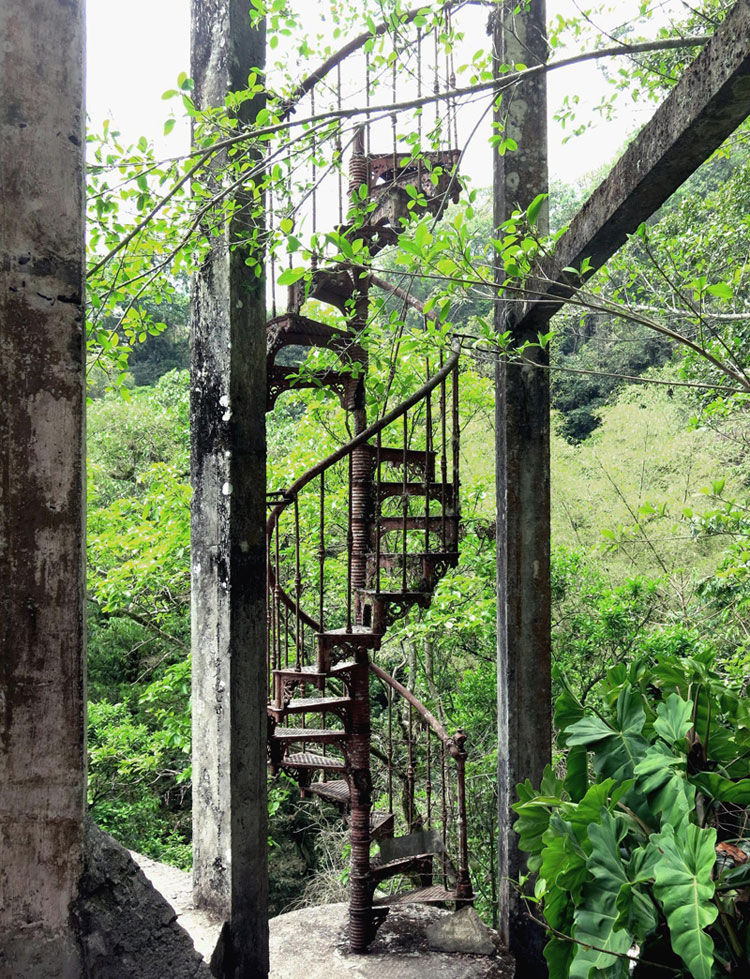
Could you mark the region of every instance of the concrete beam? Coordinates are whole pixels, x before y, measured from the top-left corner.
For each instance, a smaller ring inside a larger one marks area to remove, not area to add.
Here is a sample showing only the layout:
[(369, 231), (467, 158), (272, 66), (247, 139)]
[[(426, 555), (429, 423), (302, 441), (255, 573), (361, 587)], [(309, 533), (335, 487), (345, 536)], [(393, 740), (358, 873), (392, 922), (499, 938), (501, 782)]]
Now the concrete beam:
[[(266, 395), (265, 282), (246, 266), (247, 245), (229, 246), (252, 233), (250, 212), (241, 212), (212, 241), (211, 251), (193, 284), (191, 418), (193, 504), (192, 513), (192, 593), (194, 893), (197, 904), (222, 916), (229, 922), (222, 955), (223, 975), (235, 979), (258, 979), (268, 973), (266, 759), (265, 404)], [(198, 107), (222, 105), (227, 92), (246, 88), (249, 71), (264, 65), (265, 33), (250, 26), (248, 0), (192, 0), (192, 70)], [(243, 121), (251, 123), (262, 103), (258, 100), (242, 106)]]
[[(499, 828), (498, 856), (500, 932), (517, 962), (517, 972), (526, 978), (547, 975), (542, 953), (543, 931), (529, 920), (516, 890), (508, 883), (524, 872), (525, 863), (512, 828), (516, 783), (529, 777), (537, 783), (551, 757), (550, 556), (550, 416), (548, 372), (528, 366), (499, 363), (496, 380), (496, 433), (498, 620), (498, 750)], [(542, 74), (506, 92), (495, 119), (518, 144), (518, 152), (494, 158), (494, 221), (498, 227), (519, 203), (524, 209), (548, 187), (546, 75)], [(533, 0), (528, 7), (505, 5), (496, 21), (493, 44), (499, 64), (542, 64), (547, 58), (545, 1)], [(499, 333), (511, 328), (518, 344), (529, 338), (513, 317), (514, 311), (497, 304), (496, 325)], [(533, 356), (546, 365), (547, 351), (536, 350)], [(547, 213), (539, 217), (544, 228)]]
[(71, 914), (83, 865), (83, 824), (85, 800), (84, 669), (84, 426), (85, 348), (83, 303), (84, 223), (83, 0), (4, 0), (0, 7), (0, 260), (0, 974), (5, 979), (77, 979), (81, 973), (80, 953)]
[(542, 330), (579, 284), (561, 271), (566, 267), (579, 268), (585, 257), (591, 259), (592, 272), (602, 266), (625, 242), (723, 142), (750, 114), (750, 0), (738, 0), (721, 26), (602, 183), (593, 192), (558, 243), (555, 258), (542, 272), (554, 285), (535, 284), (532, 291), (556, 298), (530, 301), (518, 319), (518, 327), (533, 336)]

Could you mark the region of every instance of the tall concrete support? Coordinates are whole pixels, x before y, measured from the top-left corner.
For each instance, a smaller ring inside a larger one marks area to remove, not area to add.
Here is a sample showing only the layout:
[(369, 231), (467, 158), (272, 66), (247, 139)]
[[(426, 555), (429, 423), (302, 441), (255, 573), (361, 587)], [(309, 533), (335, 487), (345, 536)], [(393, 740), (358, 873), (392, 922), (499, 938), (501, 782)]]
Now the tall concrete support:
[[(192, 313), (192, 393), (191, 397), (193, 510), (192, 515), (192, 606), (194, 841), (194, 891), (196, 902), (226, 917), (223, 975), (237, 979), (258, 979), (268, 973), (267, 898), (265, 571), (265, 283), (245, 264), (254, 222), (249, 209), (237, 211), (229, 225), (213, 238), (211, 251), (194, 282)], [(223, 105), (226, 92), (246, 88), (250, 70), (264, 65), (265, 37), (263, 30), (250, 27), (248, 0), (193, 0), (191, 59), (198, 107)], [(258, 99), (241, 107), (242, 121), (250, 124), (261, 106)]]
[[(531, 921), (511, 881), (523, 873), (525, 864), (512, 828), (516, 784), (528, 777), (537, 783), (551, 755), (550, 618), (550, 433), (548, 372), (530, 367), (499, 363), (496, 380), (496, 430), (498, 579), (499, 879), (500, 929), (525, 978), (547, 974), (542, 952), (544, 931)], [(495, 119), (518, 144), (518, 151), (494, 158), (495, 225), (500, 225), (518, 204), (525, 209), (538, 194), (548, 191), (546, 77), (541, 75), (505, 93)], [(547, 60), (545, 0), (532, 0), (527, 9), (505, 5), (496, 20), (494, 41), (498, 63), (534, 65)], [(498, 333), (511, 328), (517, 344), (537, 337), (515, 327), (517, 309), (500, 302), (495, 313)], [(539, 349), (529, 355), (546, 364), (547, 353)]]
[(0, 5), (0, 324), (0, 975), (5, 979), (72, 979), (82, 974), (71, 911), (82, 869), (85, 789), (84, 682), (83, 438), (84, 432), (83, 200), (84, 172), (83, 54), (84, 48), (83, 0), (4, 0)]

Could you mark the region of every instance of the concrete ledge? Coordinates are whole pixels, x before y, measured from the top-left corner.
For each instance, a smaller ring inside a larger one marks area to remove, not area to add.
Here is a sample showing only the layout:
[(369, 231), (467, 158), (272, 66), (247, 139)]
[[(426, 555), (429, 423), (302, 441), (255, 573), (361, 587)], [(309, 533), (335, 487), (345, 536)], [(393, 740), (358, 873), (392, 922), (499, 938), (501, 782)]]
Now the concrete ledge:
[[(366, 955), (352, 955), (348, 949), (346, 931), (348, 907), (344, 903), (305, 908), (270, 919), (270, 979), (513, 979), (515, 971), (513, 960), (503, 948), (496, 932), (490, 932), (496, 951), (491, 956), (440, 952), (429, 948), (426, 932), (431, 925), (452, 916), (451, 912), (423, 906), (404, 906), (391, 911)], [(222, 923), (194, 906), (190, 874), (132, 853), (145, 875), (174, 909), (178, 923), (190, 934), (198, 951), (209, 961), (219, 937)]]
[(270, 979), (400, 979), (512, 979), (515, 971), (512, 959), (501, 947), (499, 938), (493, 932), (496, 950), (494, 955), (475, 955), (439, 952), (429, 948), (425, 932), (428, 927), (452, 912), (417, 905), (394, 908), (380, 929), (367, 955), (353, 955), (348, 950), (346, 938), (347, 907), (344, 903), (302, 909), (270, 920)]

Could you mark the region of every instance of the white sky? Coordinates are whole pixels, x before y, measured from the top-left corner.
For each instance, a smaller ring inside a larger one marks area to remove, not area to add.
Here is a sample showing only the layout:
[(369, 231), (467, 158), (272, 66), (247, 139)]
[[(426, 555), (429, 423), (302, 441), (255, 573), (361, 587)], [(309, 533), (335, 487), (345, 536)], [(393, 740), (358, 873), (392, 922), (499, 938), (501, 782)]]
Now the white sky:
[[(188, 126), (179, 121), (169, 138), (162, 137), (164, 121), (175, 103), (161, 101), (163, 91), (176, 87), (177, 74), (189, 71), (189, 0), (131, 0), (124, 6), (105, 0), (87, 0), (88, 35), (88, 110), (94, 128), (98, 128), (104, 118), (109, 118), (129, 143), (144, 135), (154, 140), (159, 150), (169, 155), (177, 155), (188, 145)], [(584, 135), (562, 144), (563, 133), (555, 122), (550, 123), (550, 173), (570, 182), (612, 159), (635, 126), (643, 123), (653, 111), (653, 105), (633, 106), (625, 95), (617, 122), (599, 124)], [(610, 91), (595, 66), (590, 64), (552, 73), (549, 82), (550, 114), (560, 105), (565, 94), (579, 94), (581, 99), (579, 119), (587, 118), (602, 96)], [(548, 0), (549, 15), (571, 8), (571, 0)], [(632, 0), (614, 5), (613, 24), (632, 6)], [(479, 37), (476, 48), (487, 44), (487, 37)], [(489, 173), (489, 166), (483, 164), (480, 171)], [(475, 176), (475, 183), (489, 183)]]

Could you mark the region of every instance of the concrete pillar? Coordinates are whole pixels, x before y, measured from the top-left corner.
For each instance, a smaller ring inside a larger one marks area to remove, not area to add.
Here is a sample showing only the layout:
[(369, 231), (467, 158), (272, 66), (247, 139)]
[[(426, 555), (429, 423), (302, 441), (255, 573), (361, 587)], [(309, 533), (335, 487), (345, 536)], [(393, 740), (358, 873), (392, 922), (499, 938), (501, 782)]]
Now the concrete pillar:
[[(193, 500), (192, 523), (194, 896), (199, 905), (216, 911), (230, 923), (223, 949), (223, 975), (244, 979), (258, 979), (268, 973), (267, 898), (265, 572), (265, 283), (245, 263), (249, 248), (229, 245), (252, 234), (253, 220), (249, 210), (238, 214), (213, 240), (210, 254), (193, 284), (191, 429)], [(222, 105), (227, 91), (245, 88), (250, 70), (264, 65), (265, 41), (263, 29), (251, 29), (248, 0), (193, 0), (191, 56), (197, 106)], [(263, 103), (258, 99), (241, 107), (243, 122), (250, 123)]]
[[(524, 872), (525, 864), (512, 828), (516, 783), (528, 778), (537, 783), (551, 755), (550, 606), (550, 435), (548, 371), (500, 363), (497, 372), (496, 403), (498, 616), (499, 830), (499, 929), (517, 959), (519, 972), (526, 977), (547, 975), (542, 953), (544, 930), (531, 922), (510, 881)], [(548, 191), (546, 77), (540, 76), (505, 92), (495, 120), (505, 122), (506, 134), (518, 142), (518, 151), (495, 157), (494, 176), (495, 224), (500, 225), (518, 204), (525, 209), (538, 194)], [(545, 0), (532, 0), (527, 10), (506, 5), (497, 20), (493, 39), (499, 63), (532, 65), (547, 60)], [(495, 316), (498, 332), (514, 329), (518, 311), (499, 302)], [(514, 342), (535, 341), (537, 336), (516, 328)], [(546, 364), (546, 352), (540, 350), (526, 354)]]
[(84, 468), (83, 464), (85, 352), (83, 307), (84, 227), (83, 0), (4, 0), (0, 5), (0, 344), (0, 975), (5, 979), (73, 979), (82, 973), (71, 911), (82, 869), (85, 790), (84, 682)]

